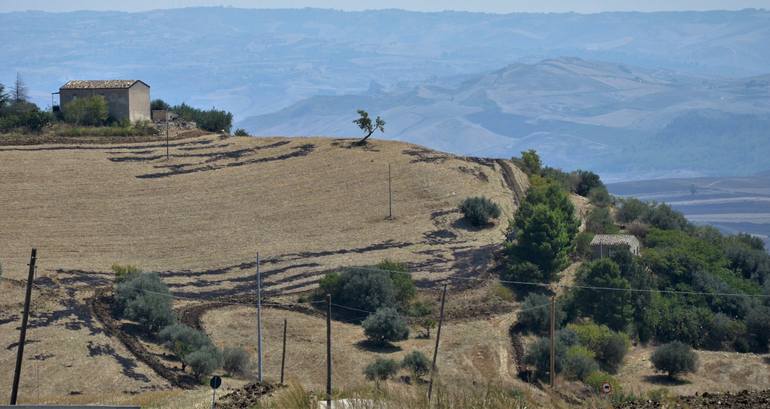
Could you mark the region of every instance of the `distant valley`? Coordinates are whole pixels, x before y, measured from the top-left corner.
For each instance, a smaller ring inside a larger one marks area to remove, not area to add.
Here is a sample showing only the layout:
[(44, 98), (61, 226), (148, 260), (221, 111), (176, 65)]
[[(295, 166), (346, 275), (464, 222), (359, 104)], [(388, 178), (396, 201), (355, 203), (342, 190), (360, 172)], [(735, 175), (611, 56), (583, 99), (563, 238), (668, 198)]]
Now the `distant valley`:
[(685, 214), (694, 223), (712, 225), (729, 234), (744, 232), (760, 237), (766, 242), (766, 248), (770, 249), (770, 173), (749, 177), (732, 177), (653, 180), (617, 183), (608, 186), (611, 193), (621, 196), (633, 196), (641, 199), (668, 203)]

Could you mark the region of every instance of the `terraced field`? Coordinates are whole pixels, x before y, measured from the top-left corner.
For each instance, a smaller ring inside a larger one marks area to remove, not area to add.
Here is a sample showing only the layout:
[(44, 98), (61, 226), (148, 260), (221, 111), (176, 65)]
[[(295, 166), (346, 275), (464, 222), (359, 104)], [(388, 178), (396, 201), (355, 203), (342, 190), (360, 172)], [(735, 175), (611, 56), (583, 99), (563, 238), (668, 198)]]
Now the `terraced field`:
[[(95, 289), (111, 285), (113, 263), (135, 264), (148, 271), (158, 271), (177, 297), (176, 308), (200, 303), (254, 297), (256, 253), (260, 254), (265, 289), (268, 295), (290, 294), (312, 288), (322, 274), (339, 266), (368, 265), (388, 257), (408, 263), (420, 285), (426, 287), (447, 276), (482, 276), (493, 264), (508, 222), (526, 188), (526, 177), (507, 161), (458, 157), (399, 142), (374, 141), (364, 148), (351, 146), (351, 141), (322, 138), (226, 138), (208, 135), (171, 141), (168, 161), (164, 142), (0, 146), (0, 256), (5, 272), (0, 294), (1, 367), (12, 368), (15, 355), (14, 337), (21, 305), (22, 283), (31, 246), (38, 247), (38, 267), (32, 322), (20, 396), (44, 401), (90, 401), (111, 391), (119, 404), (122, 397), (172, 387), (108, 332), (89, 307)], [(483, 194), (501, 204), (503, 215), (495, 226), (476, 230), (465, 224), (456, 209), (463, 197)], [(393, 220), (388, 217), (388, 164), (392, 173)], [(68, 373), (89, 374), (90, 381), (85, 387)], [(59, 381), (45, 384), (35, 382), (34, 372)], [(162, 352), (145, 343), (149, 352), (164, 362)], [(2, 371), (0, 382), (10, 384), (11, 371)], [(0, 400), (6, 399), (6, 389), (0, 391)]]

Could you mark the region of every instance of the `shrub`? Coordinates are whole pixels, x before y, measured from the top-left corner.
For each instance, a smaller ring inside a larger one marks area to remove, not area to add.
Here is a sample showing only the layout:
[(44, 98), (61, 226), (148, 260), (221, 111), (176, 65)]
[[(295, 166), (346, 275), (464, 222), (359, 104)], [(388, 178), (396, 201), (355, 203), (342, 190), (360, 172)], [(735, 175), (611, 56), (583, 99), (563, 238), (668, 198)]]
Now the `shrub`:
[(619, 288), (630, 288), (630, 283), (623, 276), (617, 263), (610, 259), (604, 258), (596, 261), (584, 264), (580, 267), (576, 275), (576, 283), (582, 287), (575, 289), (574, 295), (576, 305), (581, 313), (599, 323), (604, 324), (615, 330), (623, 330), (632, 322), (634, 310), (632, 302), (632, 292), (618, 291), (600, 293), (588, 287)]
[(178, 114), (180, 118), (189, 121), (194, 121), (199, 128), (212, 132), (219, 132), (223, 130), (228, 133), (232, 126), (232, 115), (230, 112), (213, 109), (209, 110), (201, 110), (182, 103), (183, 104), (172, 107), (172, 110)]
[(512, 161), (525, 173), (530, 176), (540, 174), (542, 165), (541, 159), (535, 150), (530, 149), (530, 150), (521, 152), (521, 159), (513, 158)]
[[(528, 349), (524, 357), (524, 363), (535, 367), (535, 375), (540, 379), (545, 379), (550, 371), (550, 339), (543, 337), (536, 340)], [(573, 331), (569, 330), (559, 330), (557, 334), (555, 342), (555, 360), (554, 364), (556, 373), (562, 372), (565, 357), (567, 349), (575, 345), (577, 340)]]
[(651, 360), (653, 364), (658, 371), (666, 372), (669, 377), (673, 378), (682, 373), (695, 372), (698, 367), (698, 357), (689, 345), (676, 341), (658, 347), (652, 355)]
[(618, 219), (622, 222), (627, 223), (640, 220), (644, 217), (649, 207), (646, 203), (636, 198), (628, 198), (622, 200), (622, 203), (617, 212)]
[(622, 362), (630, 344), (627, 334), (614, 332), (606, 326), (589, 322), (580, 324), (570, 324), (566, 327), (575, 332), (580, 343), (594, 353), (596, 359), (602, 368), (609, 372), (616, 372)]
[[(518, 323), (526, 329), (534, 333), (542, 335), (547, 333), (550, 328), (550, 297), (539, 293), (530, 293), (525, 298), (521, 306), (521, 311), (518, 316)], [(563, 321), (564, 317), (564, 313), (561, 302), (557, 302), (555, 314), (557, 328)]]
[(587, 197), (591, 191), (597, 188), (604, 188), (604, 185), (601, 180), (599, 176), (595, 173), (590, 171), (579, 170), (574, 172), (575, 178), (575, 188), (574, 192), (581, 196)]
[(97, 95), (94, 96), (74, 99), (63, 107), (64, 121), (78, 125), (95, 126), (102, 125), (106, 123), (108, 119), (108, 105), (106, 99), (103, 96)]
[(413, 281), (408, 273), (396, 271), (379, 271), (368, 269), (360, 269), (353, 268), (344, 270), (340, 273), (329, 273), (322, 278), (319, 284), (319, 289), (316, 293), (316, 298), (327, 294), (331, 295), (333, 302), (350, 307), (374, 311), (385, 306), (395, 306), (402, 310), (406, 310), (408, 303), (416, 293)]
[(140, 273), (130, 279), (117, 283), (115, 294), (115, 305), (116, 313), (137, 322), (149, 332), (155, 332), (173, 322), (174, 318), (171, 307), (172, 298), (166, 285), (162, 281), (157, 273)]
[(378, 357), (375, 361), (366, 366), (364, 370), (364, 374), (368, 380), (377, 381), (389, 379), (397, 373), (400, 365), (394, 360), (390, 359), (385, 359)]
[(750, 310), (745, 319), (746, 326), (749, 339), (749, 343), (752, 351), (762, 353), (767, 352), (768, 348), (768, 340), (770, 340), (770, 308), (762, 306), (758, 306)]
[(649, 232), (650, 227), (646, 224), (639, 221), (633, 221), (625, 228), (629, 233), (639, 238), (644, 239)]
[(613, 234), (618, 232), (618, 229), (615, 225), (611, 215), (609, 209), (605, 207), (594, 207), (588, 214), (586, 221), (586, 231), (598, 234)]
[(226, 347), (223, 351), (223, 369), (232, 375), (240, 375), (242, 376), (247, 374), (251, 368), (251, 358), (247, 351), (242, 348)]
[(187, 361), (192, 370), (195, 377), (200, 380), (209, 375), (222, 365), (222, 355), (221, 351), (212, 345), (208, 345), (197, 350), (187, 355)]
[(588, 197), (591, 203), (598, 207), (607, 207), (611, 205), (613, 201), (612, 197), (604, 186), (600, 186), (592, 189), (589, 193)]
[(582, 232), (577, 234), (575, 238), (575, 256), (585, 260), (590, 259), (592, 252), (590, 244), (594, 237), (594, 234), (590, 232)]
[(156, 99), (151, 102), (151, 110), (168, 110), (171, 108), (170, 105), (161, 99)]
[(408, 354), (404, 357), (401, 363), (401, 367), (409, 370), (414, 376), (418, 378), (427, 374), (430, 370), (431, 364), (427, 357), (421, 352), (415, 350)]
[(703, 345), (708, 348), (714, 350), (727, 350), (735, 348), (736, 340), (745, 336), (746, 331), (746, 327), (744, 323), (733, 319), (722, 313), (716, 313), (706, 325), (706, 333)]
[(235, 130), (234, 135), (237, 136), (249, 136), (248, 132), (244, 129), (243, 128), (239, 128)]
[(651, 205), (645, 215), (644, 221), (655, 227), (665, 230), (684, 230), (689, 224), (689, 223), (681, 212), (675, 210), (667, 204)]
[(416, 302), (410, 307), (409, 314), (424, 331), (425, 338), (430, 338), (430, 333), (431, 329), (435, 328), (437, 324), (434, 316), (435, 304), (421, 301)]
[(115, 275), (115, 282), (120, 283), (134, 278), (143, 272), (139, 268), (133, 265), (122, 265), (114, 263), (111, 268)]
[(166, 327), (159, 332), (158, 337), (176, 356), (182, 364), (183, 371), (189, 363), (188, 358), (190, 354), (204, 347), (212, 346), (210, 339), (202, 332), (183, 324), (174, 324)]
[(363, 321), (362, 325), (364, 329), (364, 333), (369, 340), (375, 343), (380, 344), (407, 339), (409, 334), (409, 329), (406, 323), (394, 308), (385, 307), (377, 310), (375, 313), (371, 314)]
[(499, 217), (501, 213), (499, 206), (487, 198), (485, 197), (470, 197), (472, 198), (467, 198), (460, 204), (459, 208), (471, 225), (479, 227), (488, 225), (490, 220)]
[(564, 372), (569, 379), (585, 381), (590, 374), (598, 370), (599, 366), (594, 358), (595, 354), (583, 346), (576, 345), (569, 348), (565, 354), (564, 367)]
[(589, 374), (584, 383), (589, 386), (597, 393), (602, 393), (602, 385), (606, 383), (610, 384), (612, 389), (613, 393), (618, 393), (622, 390), (620, 384), (616, 378), (604, 372), (600, 371), (596, 371), (590, 374)]
[(512, 281), (524, 281), (549, 282), (551, 281), (552, 274), (544, 274), (536, 264), (528, 261), (518, 262), (508, 266), (501, 274), (502, 279)]

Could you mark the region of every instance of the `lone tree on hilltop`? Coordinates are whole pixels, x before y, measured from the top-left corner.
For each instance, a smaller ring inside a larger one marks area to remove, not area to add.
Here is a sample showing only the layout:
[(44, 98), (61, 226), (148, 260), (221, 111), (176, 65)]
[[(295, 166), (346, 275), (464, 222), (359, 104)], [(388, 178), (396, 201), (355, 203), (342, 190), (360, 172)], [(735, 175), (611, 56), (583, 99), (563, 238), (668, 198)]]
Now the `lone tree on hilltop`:
[(365, 144), (368, 138), (376, 131), (384, 132), (385, 121), (378, 116), (376, 118), (373, 124), (368, 112), (362, 110), (358, 110), (359, 118), (353, 121), (360, 129), (366, 133), (366, 134), (362, 139), (357, 142), (357, 144), (361, 145)]

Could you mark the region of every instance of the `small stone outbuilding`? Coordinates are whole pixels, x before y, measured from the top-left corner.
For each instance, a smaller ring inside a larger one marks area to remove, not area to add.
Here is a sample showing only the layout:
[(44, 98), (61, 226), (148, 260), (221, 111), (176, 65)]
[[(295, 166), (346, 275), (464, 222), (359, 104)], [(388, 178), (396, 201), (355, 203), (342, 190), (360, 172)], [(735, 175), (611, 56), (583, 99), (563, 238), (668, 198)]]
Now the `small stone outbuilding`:
[(640, 256), (641, 245), (638, 239), (634, 235), (618, 234), (596, 234), (590, 244), (593, 258), (597, 259), (605, 257), (610, 257), (615, 251), (619, 251), (625, 248), (625, 249), (629, 250), (632, 255), (636, 256)]
[(64, 84), (59, 91), (60, 107), (63, 113), (67, 108), (67, 104), (76, 99), (89, 97), (97, 95), (102, 96), (106, 99), (110, 117), (116, 120), (128, 119), (131, 123), (139, 121), (151, 121), (150, 100), (150, 86), (140, 80), (72, 80)]

